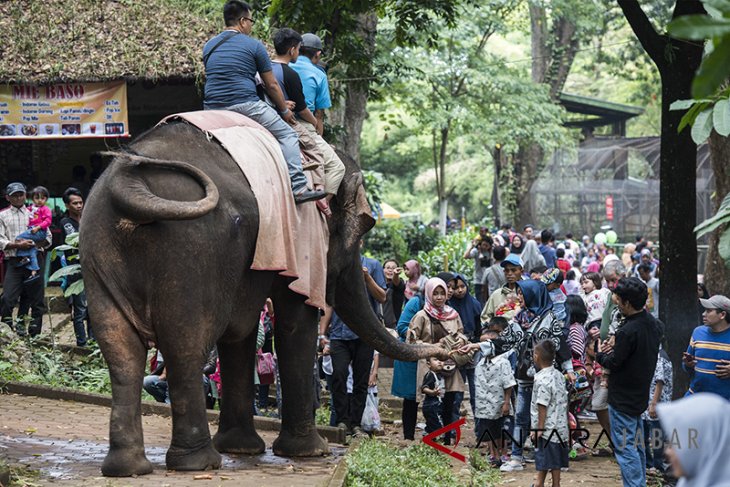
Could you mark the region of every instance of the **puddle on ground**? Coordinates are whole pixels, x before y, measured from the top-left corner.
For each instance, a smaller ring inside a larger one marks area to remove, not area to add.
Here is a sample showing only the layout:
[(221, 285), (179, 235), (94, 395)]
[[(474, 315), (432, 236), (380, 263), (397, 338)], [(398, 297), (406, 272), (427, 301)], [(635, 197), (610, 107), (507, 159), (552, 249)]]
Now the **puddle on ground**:
[[(108, 445), (86, 440), (70, 440), (43, 438), (29, 436), (23, 437), (13, 437), (0, 435), (0, 454), (10, 460), (27, 466), (52, 479), (67, 480), (85, 476), (100, 475), (100, 468), (108, 450)], [(334, 464), (345, 454), (346, 448), (338, 446), (330, 446), (331, 455), (324, 457), (291, 459), (274, 455), (269, 447), (264, 454), (255, 456), (224, 454), (220, 471), (229, 470), (236, 471), (274, 467), (284, 473), (282, 466), (293, 466), (293, 470), (300, 470), (304, 468)], [(166, 447), (148, 447), (145, 450), (147, 457), (157, 470), (165, 470)]]

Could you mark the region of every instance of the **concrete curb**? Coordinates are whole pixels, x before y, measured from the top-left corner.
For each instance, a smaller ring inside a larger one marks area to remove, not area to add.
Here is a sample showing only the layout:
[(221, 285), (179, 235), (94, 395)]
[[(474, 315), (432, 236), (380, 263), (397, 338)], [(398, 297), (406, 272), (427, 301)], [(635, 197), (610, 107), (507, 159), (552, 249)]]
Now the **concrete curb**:
[(349, 467), (347, 463), (347, 458), (359, 445), (362, 439), (355, 439), (357, 440), (352, 440), (345, 454), (339, 462), (332, 475), (328, 481), (322, 484), (322, 487), (344, 487), (346, 482)]
[[(105, 407), (112, 407), (112, 398), (108, 395), (78, 391), (67, 388), (59, 388), (42, 385), (19, 382), (8, 382), (0, 385), (0, 393), (11, 393), (29, 396), (35, 396), (49, 399), (71, 401)], [(346, 438), (345, 429), (318, 425), (317, 430), (319, 434), (329, 442), (340, 444), (345, 444)], [(172, 417), (170, 405), (142, 400), (141, 405), (142, 414), (152, 414), (167, 417)], [(254, 416), (254, 425), (257, 430), (268, 431), (279, 431), (281, 427), (281, 421), (273, 418)], [(209, 422), (218, 422), (220, 411), (207, 410), (207, 417)]]

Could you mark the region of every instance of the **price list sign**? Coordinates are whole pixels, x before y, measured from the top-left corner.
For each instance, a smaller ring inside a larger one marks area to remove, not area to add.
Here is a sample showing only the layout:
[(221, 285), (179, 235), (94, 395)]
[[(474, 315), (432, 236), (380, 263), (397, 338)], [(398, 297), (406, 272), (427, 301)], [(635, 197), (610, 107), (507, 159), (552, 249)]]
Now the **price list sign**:
[(108, 83), (77, 83), (42, 85), (0, 85), (0, 140), (37, 139), (51, 139), (113, 137), (128, 137), (127, 89), (125, 81)]

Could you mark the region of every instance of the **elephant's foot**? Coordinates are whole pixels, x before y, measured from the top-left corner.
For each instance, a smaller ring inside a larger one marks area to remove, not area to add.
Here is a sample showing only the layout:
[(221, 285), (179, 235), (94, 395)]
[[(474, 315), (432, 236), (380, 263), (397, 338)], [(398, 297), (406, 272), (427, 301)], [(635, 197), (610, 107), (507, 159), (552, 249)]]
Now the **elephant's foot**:
[(101, 471), (104, 476), (113, 477), (125, 477), (148, 474), (153, 471), (153, 465), (146, 457), (143, 449), (139, 450), (123, 449), (110, 449), (102, 464)]
[(287, 457), (310, 457), (326, 455), (330, 453), (327, 441), (320, 436), (314, 427), (308, 434), (301, 436), (296, 436), (286, 431), (282, 430), (280, 434), (273, 444), (273, 451), (275, 455)]
[(215, 450), (210, 442), (205, 446), (197, 450), (186, 450), (174, 447), (170, 447), (167, 452), (166, 457), (166, 465), (169, 470), (184, 471), (198, 471), (216, 469), (220, 468), (222, 461), (221, 455)]
[(266, 448), (264, 441), (253, 429), (232, 428), (225, 431), (218, 431), (213, 438), (213, 443), (217, 451), (224, 453), (231, 453), (253, 455), (257, 455), (263, 453)]

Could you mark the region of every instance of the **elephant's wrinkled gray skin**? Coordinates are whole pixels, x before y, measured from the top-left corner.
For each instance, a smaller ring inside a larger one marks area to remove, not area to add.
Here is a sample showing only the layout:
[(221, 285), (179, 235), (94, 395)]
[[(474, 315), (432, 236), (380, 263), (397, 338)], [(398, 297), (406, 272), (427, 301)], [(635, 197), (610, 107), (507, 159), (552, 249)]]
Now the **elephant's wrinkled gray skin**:
[[(129, 151), (142, 157), (118, 155), (96, 184), (83, 212), (80, 248), (90, 311), (94, 319), (94, 334), (110, 367), (113, 397), (110, 425), (110, 449), (101, 469), (106, 476), (127, 476), (149, 473), (153, 469), (144, 452), (139, 400), (149, 337), (138, 330), (151, 330), (166, 361), (173, 416), (172, 440), (166, 460), (169, 470), (202, 470), (221, 466), (220, 452), (259, 454), (266, 448), (254, 429), (252, 416), (255, 339), (258, 316), (267, 296), (272, 297), (277, 313), (275, 334), (283, 393), (282, 428), (273, 448), (275, 454), (285, 456), (312, 456), (327, 453), (327, 443), (317, 434), (312, 415), (312, 369), (316, 350), (317, 310), (304, 304), (303, 298), (287, 289), (288, 280), (272, 272), (250, 271), (257, 233), (258, 215), (255, 200), (248, 183), (228, 154), (199, 130), (179, 121), (150, 130), (131, 144)], [(331, 208), (327, 300), (351, 328), (382, 353), (405, 361), (440, 353), (431, 346), (407, 346), (392, 338), (377, 320), (367, 302), (358, 253), (359, 238), (374, 225), (365, 198), (360, 175), (353, 163), (347, 163), (347, 174)], [(207, 422), (200, 371), (210, 348), (217, 343), (224, 389), (219, 428), (212, 442)]]

